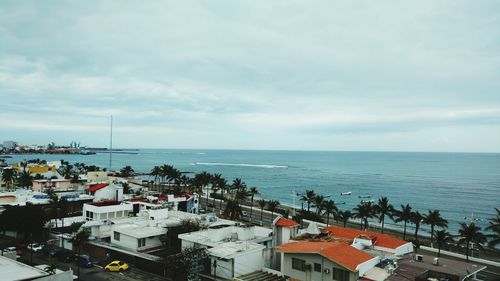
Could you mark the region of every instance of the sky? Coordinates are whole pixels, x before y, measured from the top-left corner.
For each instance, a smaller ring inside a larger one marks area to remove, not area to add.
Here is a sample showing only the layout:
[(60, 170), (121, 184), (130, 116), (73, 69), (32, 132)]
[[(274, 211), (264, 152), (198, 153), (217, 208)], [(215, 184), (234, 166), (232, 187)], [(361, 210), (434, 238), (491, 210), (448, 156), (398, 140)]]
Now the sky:
[(120, 1), (13, 1), (0, 2), (0, 141), (12, 139), (24, 144), (68, 144), (75, 139), (84, 145), (101, 147), (108, 145), (110, 116), (114, 118), (114, 146), (126, 148), (178, 148), (387, 151), (500, 152), (500, 1), (292, 1)]

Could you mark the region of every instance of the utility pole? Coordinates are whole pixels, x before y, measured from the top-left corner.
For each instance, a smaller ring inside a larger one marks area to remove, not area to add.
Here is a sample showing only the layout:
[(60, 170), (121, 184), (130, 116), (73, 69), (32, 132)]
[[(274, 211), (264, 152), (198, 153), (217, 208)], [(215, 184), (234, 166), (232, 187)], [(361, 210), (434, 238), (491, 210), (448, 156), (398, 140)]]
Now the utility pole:
[(215, 258), (213, 263), (214, 271), (214, 276), (213, 280), (216, 281), (216, 278), (217, 274), (216, 276), (217, 263), (217, 259)]

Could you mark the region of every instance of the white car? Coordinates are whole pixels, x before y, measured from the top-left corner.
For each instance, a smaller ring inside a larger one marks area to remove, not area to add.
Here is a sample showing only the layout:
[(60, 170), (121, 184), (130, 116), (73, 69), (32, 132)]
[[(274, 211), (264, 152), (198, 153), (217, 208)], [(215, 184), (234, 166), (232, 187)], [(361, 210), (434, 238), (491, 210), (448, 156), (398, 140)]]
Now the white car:
[(11, 246), (13, 247), (8, 247), (3, 249), (2, 251), (5, 252), (16, 252), (16, 247), (15, 247)]
[(36, 253), (39, 252), (41, 252), (42, 248), (43, 248), (41, 244), (37, 243), (32, 243), (27, 246), (27, 249), (32, 251)]

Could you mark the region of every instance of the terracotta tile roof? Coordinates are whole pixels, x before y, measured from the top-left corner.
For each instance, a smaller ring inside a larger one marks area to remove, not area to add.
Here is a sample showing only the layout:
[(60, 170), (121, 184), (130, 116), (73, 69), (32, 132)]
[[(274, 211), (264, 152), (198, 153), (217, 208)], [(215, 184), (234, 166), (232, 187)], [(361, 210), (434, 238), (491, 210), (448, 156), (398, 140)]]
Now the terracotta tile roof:
[(87, 189), (88, 191), (93, 192), (94, 192), (103, 188), (109, 185), (110, 184), (104, 183), (100, 183), (102, 184), (97, 184), (89, 186)]
[(407, 241), (397, 238), (391, 235), (372, 232), (363, 231), (350, 228), (346, 228), (335, 226), (331, 226), (326, 228), (322, 229), (323, 232), (329, 232), (332, 236), (337, 237), (349, 239), (353, 239), (360, 236), (365, 237), (371, 238), (372, 242), (375, 246), (383, 247), (393, 249), (395, 249), (407, 243)]
[(276, 221), (275, 225), (277, 226), (284, 227), (290, 227), (288, 228), (294, 227), (299, 225), (298, 223), (293, 220), (292, 220), (285, 218), (281, 217)]
[(356, 272), (359, 265), (374, 258), (374, 257), (364, 252), (344, 243), (334, 242), (322, 242), (301, 241), (297, 242), (293, 242), (282, 245), (277, 248), (278, 252), (291, 253), (300, 253), (319, 254), (340, 265), (353, 272)]

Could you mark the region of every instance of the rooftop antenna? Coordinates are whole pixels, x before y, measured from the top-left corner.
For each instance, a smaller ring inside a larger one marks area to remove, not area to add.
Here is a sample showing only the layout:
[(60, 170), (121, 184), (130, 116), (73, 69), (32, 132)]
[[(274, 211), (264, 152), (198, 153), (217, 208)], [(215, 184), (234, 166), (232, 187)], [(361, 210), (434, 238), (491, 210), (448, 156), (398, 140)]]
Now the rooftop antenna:
[(113, 142), (113, 117), (111, 114), (110, 119), (110, 145), (109, 162), (109, 170), (111, 173), (112, 169), (112, 152), (113, 152), (112, 148)]

